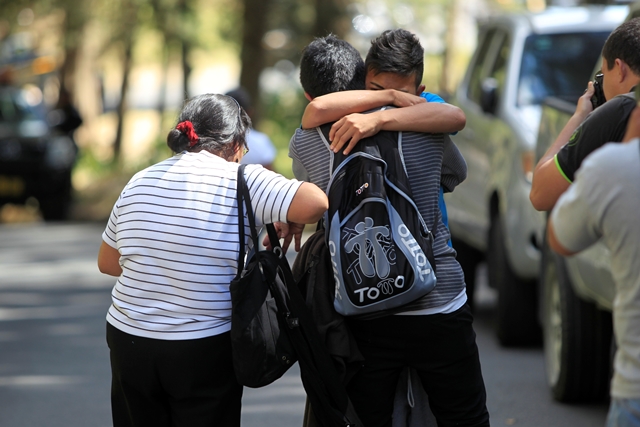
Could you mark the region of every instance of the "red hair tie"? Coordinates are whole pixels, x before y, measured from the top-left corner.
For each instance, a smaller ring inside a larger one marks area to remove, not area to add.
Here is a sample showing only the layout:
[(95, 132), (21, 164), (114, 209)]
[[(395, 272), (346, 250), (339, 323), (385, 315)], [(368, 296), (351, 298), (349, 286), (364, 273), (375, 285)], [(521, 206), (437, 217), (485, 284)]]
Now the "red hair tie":
[(192, 147), (197, 144), (199, 138), (194, 129), (193, 125), (191, 121), (184, 121), (179, 123), (176, 127), (177, 130), (185, 134), (189, 140), (189, 147)]

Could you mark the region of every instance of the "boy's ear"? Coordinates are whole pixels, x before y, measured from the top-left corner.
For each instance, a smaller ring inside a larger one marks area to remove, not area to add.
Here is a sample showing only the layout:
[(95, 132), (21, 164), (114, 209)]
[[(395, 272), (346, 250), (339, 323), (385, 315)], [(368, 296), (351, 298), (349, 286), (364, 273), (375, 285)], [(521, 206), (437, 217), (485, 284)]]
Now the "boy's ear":
[(306, 99), (310, 102), (313, 100), (313, 97), (305, 91), (304, 94)]
[(422, 84), (418, 86), (416, 94), (418, 96), (420, 96), (422, 92), (423, 93), (426, 87), (424, 84)]

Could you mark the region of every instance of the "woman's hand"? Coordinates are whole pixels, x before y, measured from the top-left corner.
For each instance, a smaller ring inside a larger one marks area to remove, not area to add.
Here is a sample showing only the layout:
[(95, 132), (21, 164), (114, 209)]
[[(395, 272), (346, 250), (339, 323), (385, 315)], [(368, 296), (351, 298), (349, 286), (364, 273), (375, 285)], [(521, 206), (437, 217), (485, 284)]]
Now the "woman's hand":
[[(279, 239), (284, 239), (281, 245), (284, 253), (286, 253), (290, 244), (292, 239), (295, 237), (295, 251), (299, 252), (301, 245), (301, 238), (304, 228), (304, 224), (276, 222), (275, 221), (274, 226)], [(272, 250), (271, 242), (268, 235), (263, 239), (263, 244), (267, 250)]]

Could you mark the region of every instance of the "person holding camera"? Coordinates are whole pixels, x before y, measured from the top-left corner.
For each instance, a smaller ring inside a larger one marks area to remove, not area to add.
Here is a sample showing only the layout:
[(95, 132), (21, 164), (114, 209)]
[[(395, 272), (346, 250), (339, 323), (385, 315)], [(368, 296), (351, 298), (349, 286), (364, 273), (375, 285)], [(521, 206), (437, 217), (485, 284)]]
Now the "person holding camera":
[[(640, 80), (640, 18), (635, 18), (620, 25), (607, 38), (602, 51), (602, 76), (598, 76), (595, 83), (589, 82), (587, 91), (579, 98), (575, 112), (553, 143), (539, 161), (534, 171), (530, 199), (535, 209), (542, 211), (550, 211), (562, 193), (566, 191), (574, 179), (574, 175), (587, 155), (608, 142), (620, 142), (623, 138), (629, 117), (636, 105), (633, 93), (634, 88)], [(597, 107), (591, 101), (603, 97), (607, 101), (602, 105)], [(596, 95), (598, 87), (603, 91)]]
[(611, 400), (606, 427), (640, 426), (640, 265), (637, 261), (640, 257), (640, 226), (636, 214), (640, 209), (640, 194), (638, 187), (640, 176), (640, 105), (632, 112), (622, 144), (606, 144), (588, 156), (577, 173), (575, 182), (558, 200), (550, 216), (547, 231), (550, 247), (561, 255), (570, 256), (585, 249), (600, 240), (611, 252), (612, 273), (615, 281), (615, 294), (613, 304), (613, 318), (616, 347), (613, 377), (611, 383)]

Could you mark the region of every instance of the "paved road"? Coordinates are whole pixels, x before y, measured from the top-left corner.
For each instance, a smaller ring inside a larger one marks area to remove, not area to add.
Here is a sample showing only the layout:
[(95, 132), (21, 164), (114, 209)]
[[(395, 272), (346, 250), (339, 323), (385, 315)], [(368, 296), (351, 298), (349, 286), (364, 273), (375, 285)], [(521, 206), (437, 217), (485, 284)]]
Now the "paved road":
[[(95, 261), (103, 225), (89, 223), (56, 225), (34, 223), (17, 225), (0, 225), (0, 427), (110, 427), (109, 390), (110, 375), (107, 349), (104, 337), (106, 311), (110, 302), (109, 293), (114, 279), (98, 273)], [(476, 325), (493, 426), (512, 425), (526, 427), (600, 427), (604, 425), (606, 405), (571, 406), (555, 403), (550, 397), (545, 384), (543, 359), (540, 348), (508, 350), (498, 346), (493, 334), (492, 317), (495, 295), (481, 282), (477, 300)], [(281, 380), (261, 390), (245, 389), (243, 404), (243, 427), (301, 426), (305, 396), (295, 366)]]

